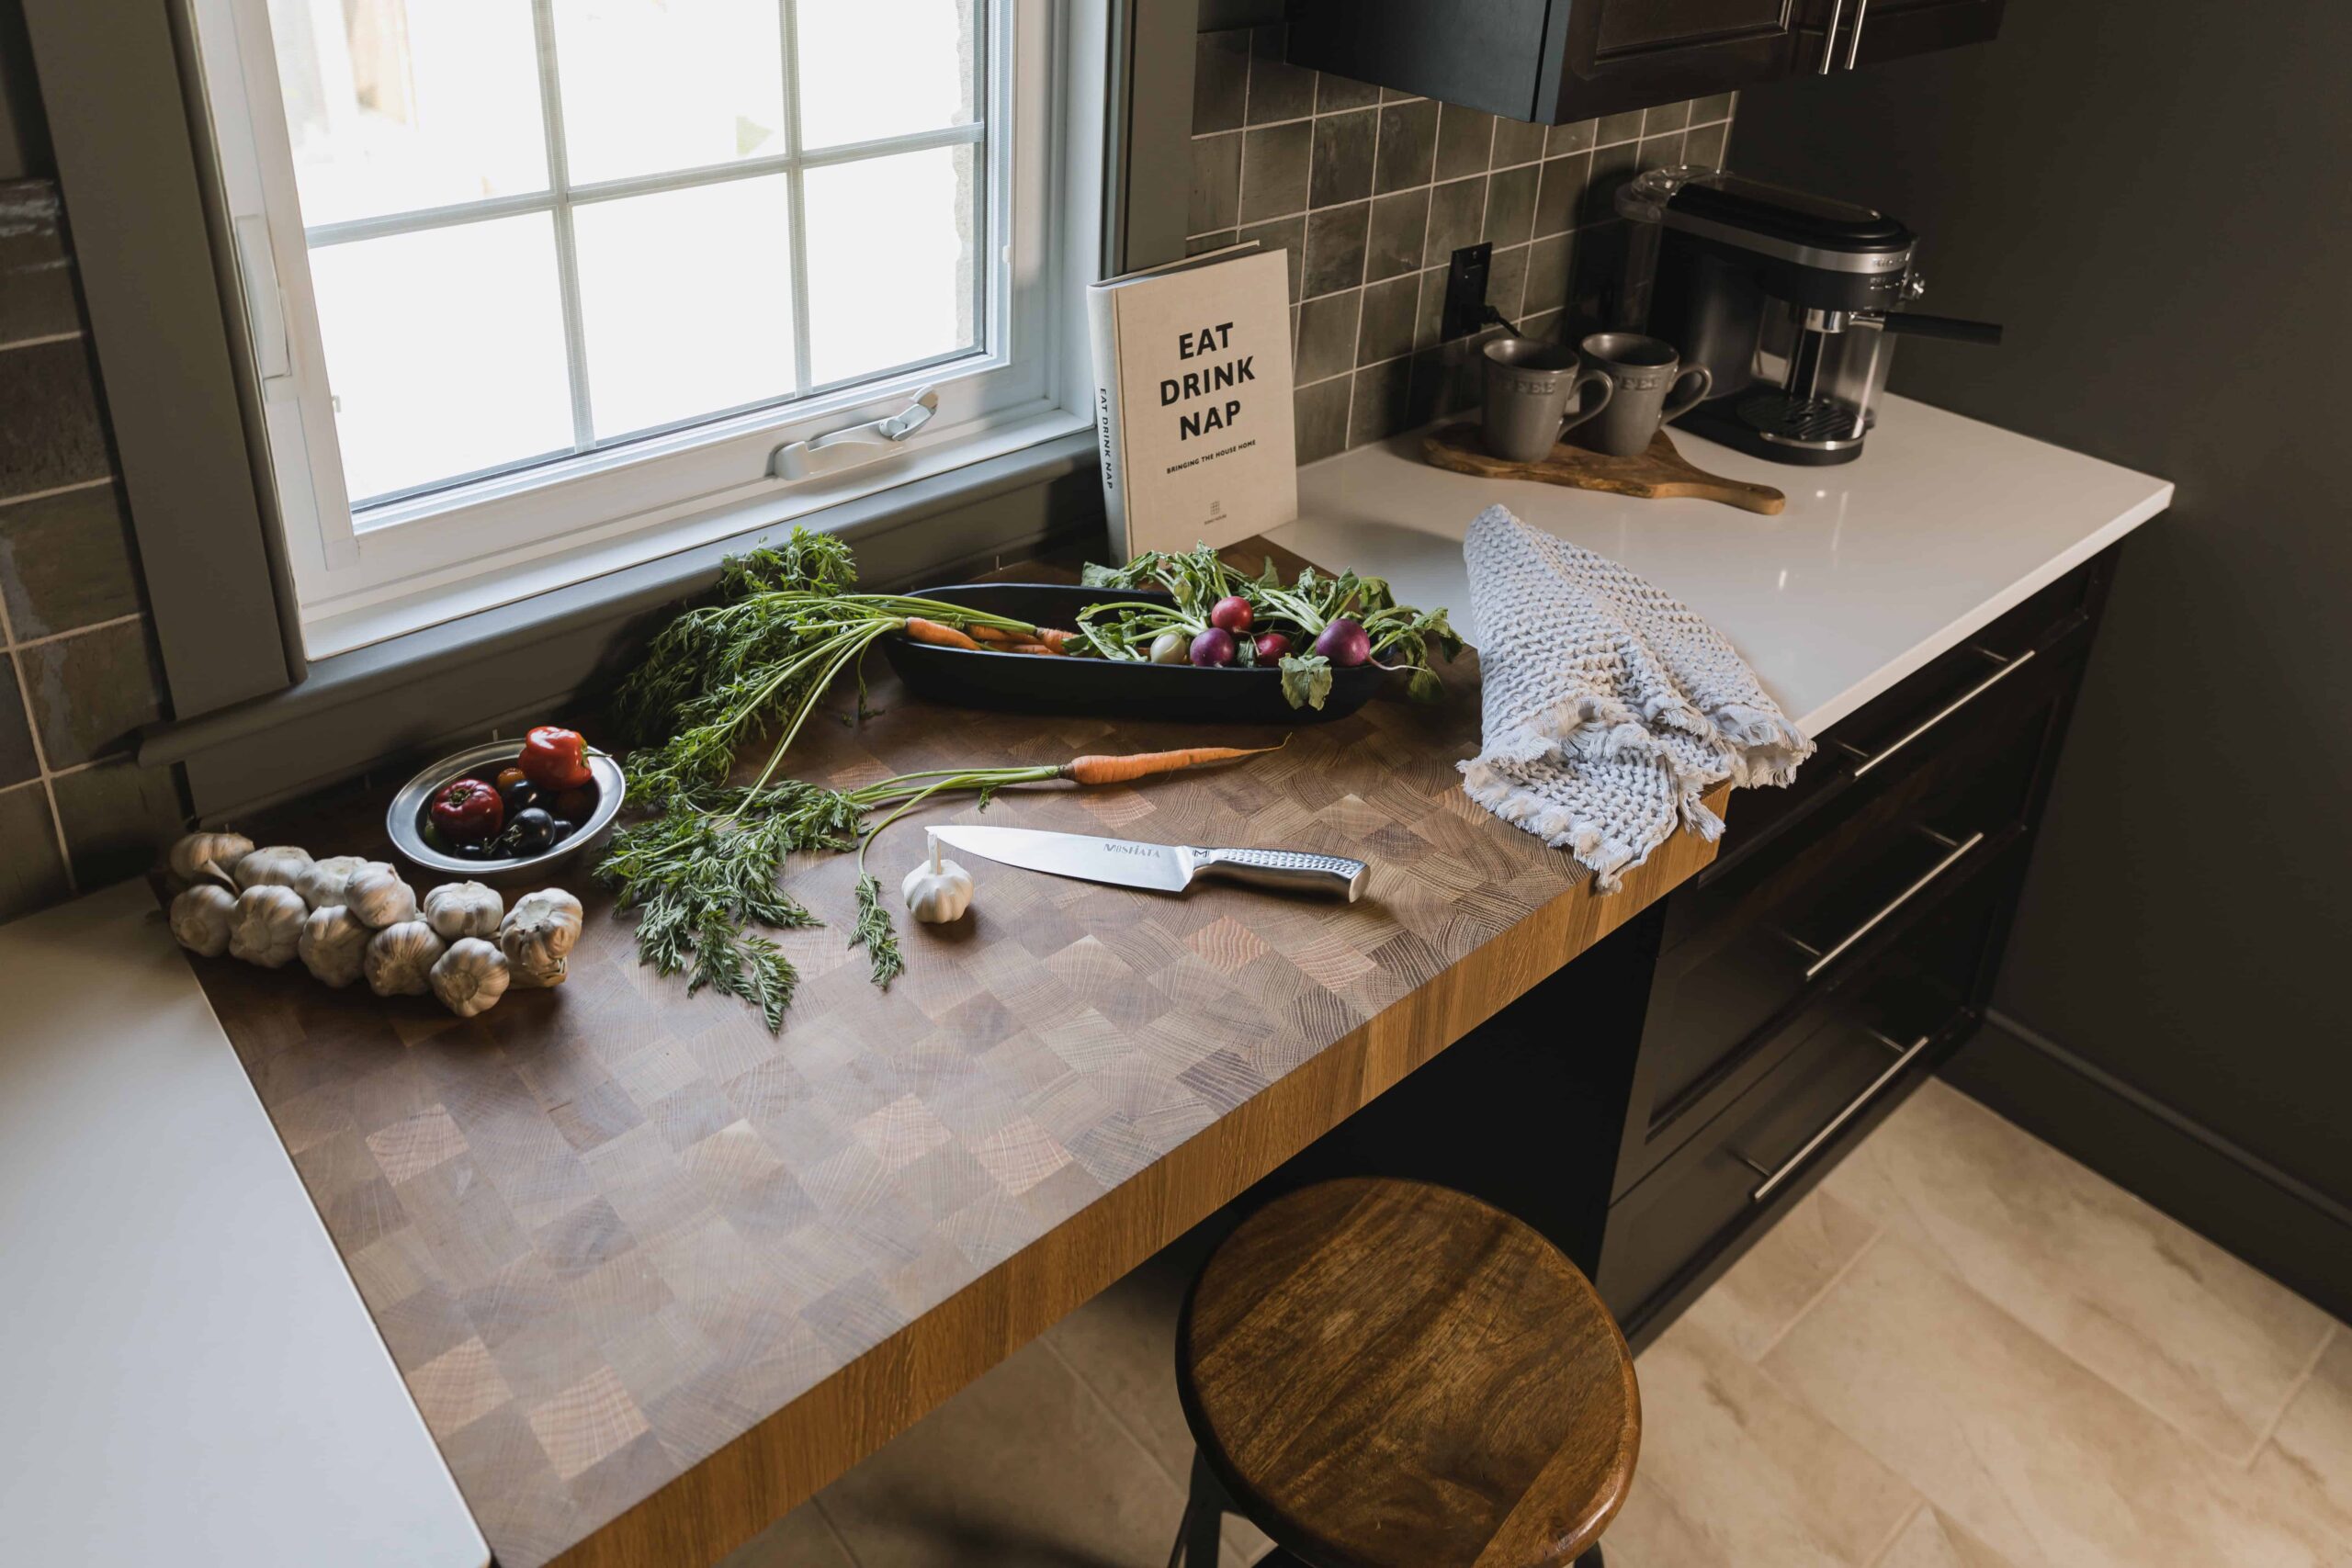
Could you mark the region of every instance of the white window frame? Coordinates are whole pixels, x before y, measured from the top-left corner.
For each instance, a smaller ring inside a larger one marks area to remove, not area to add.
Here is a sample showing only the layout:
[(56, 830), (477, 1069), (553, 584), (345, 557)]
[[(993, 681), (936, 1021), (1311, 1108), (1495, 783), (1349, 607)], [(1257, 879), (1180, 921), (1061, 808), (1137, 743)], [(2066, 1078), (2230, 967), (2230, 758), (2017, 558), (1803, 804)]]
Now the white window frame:
[[(1070, 434), (1091, 423), (1091, 381), (1081, 297), (1102, 251), (1103, 136), (1102, 0), (978, 0), (994, 54), (1008, 65), (984, 84), (988, 139), (1011, 155), (975, 160), (987, 206), (983, 234), (1003, 265), (979, 264), (985, 293), (978, 350), (948, 361), (363, 508), (356, 518), (346, 494), (265, 0), (191, 0), (201, 80), (215, 134), (218, 170), (251, 336), (251, 365), (306, 653), (317, 659), (762, 526), (808, 519), (829, 506)], [(939, 394), (935, 417), (877, 461), (795, 482), (771, 475), (777, 446), (899, 412), (925, 386)], [(549, 25), (550, 0), (530, 0), (542, 30)]]

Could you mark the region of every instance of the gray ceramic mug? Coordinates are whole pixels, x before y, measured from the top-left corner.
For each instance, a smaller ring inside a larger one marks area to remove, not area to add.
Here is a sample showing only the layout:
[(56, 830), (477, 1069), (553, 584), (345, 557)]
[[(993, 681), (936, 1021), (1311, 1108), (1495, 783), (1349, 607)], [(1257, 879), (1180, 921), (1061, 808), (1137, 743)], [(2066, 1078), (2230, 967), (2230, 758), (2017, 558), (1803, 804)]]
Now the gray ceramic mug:
[[(1544, 460), (1566, 431), (1601, 412), (1612, 399), (1611, 382), (1605, 372), (1581, 367), (1578, 355), (1566, 346), (1521, 337), (1502, 337), (1487, 343), (1484, 350), (1484, 440), (1490, 454), (1508, 460), (1531, 463)], [(1600, 396), (1587, 406), (1582, 400), (1588, 389), (1598, 389)]]
[[(1580, 345), (1585, 367), (1607, 376), (1614, 388), (1601, 418), (1578, 435), (1577, 443), (1607, 455), (1628, 457), (1645, 453), (1662, 426), (1702, 401), (1712, 389), (1712, 375), (1703, 366), (1680, 367), (1676, 347), (1661, 339), (1631, 333), (1602, 333), (1585, 337)], [(1694, 382), (1686, 393), (1678, 390), (1686, 379)]]

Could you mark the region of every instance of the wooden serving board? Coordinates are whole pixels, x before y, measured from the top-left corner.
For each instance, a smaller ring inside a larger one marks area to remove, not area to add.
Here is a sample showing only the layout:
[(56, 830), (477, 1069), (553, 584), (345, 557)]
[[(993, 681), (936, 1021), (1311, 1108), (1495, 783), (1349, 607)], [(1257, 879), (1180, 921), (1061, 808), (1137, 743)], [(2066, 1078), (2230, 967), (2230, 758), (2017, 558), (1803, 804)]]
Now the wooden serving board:
[[(981, 817), (968, 798), (944, 799), (884, 834), (868, 859), (890, 893), (922, 853), (924, 823), (976, 820), (1162, 841), (1290, 847), (1363, 857), (1374, 869), (1362, 903), (1335, 905), (1216, 884), (1174, 897), (1034, 874), (976, 859), (974, 910), (952, 927), (898, 922), (907, 971), (884, 993), (846, 940), (854, 905), (851, 856), (795, 856), (786, 884), (827, 926), (778, 933), (802, 980), (778, 1036), (747, 1007), (640, 968), (608, 896), (575, 877), (588, 919), (564, 986), (510, 994), (478, 1018), (221, 959), (191, 962), (502, 1568), (692, 1568), (717, 1559), (1713, 858), (1713, 843), (1680, 833), (1604, 897), (1570, 859), (1471, 804), (1453, 765), (1478, 744), (1478, 664), (1465, 653), (1437, 707), (1382, 699), (1244, 763), (1113, 788), (1004, 790)], [(1270, 739), (1263, 727), (977, 712), (928, 705), (874, 668), (868, 719), (809, 724), (789, 762), (794, 776), (842, 787), (905, 771)], [(382, 792), (358, 786), (240, 827), (265, 841), (384, 856)], [(1051, 581), (1055, 569), (1030, 562), (1006, 575)]]
[(1439, 468), (1487, 477), (1525, 479), (1645, 499), (1690, 498), (1713, 501), (1759, 514), (1773, 515), (1782, 511), (1786, 497), (1777, 489), (1705, 473), (1684, 459), (1662, 428), (1645, 453), (1621, 458), (1563, 443), (1555, 444), (1549, 457), (1532, 464), (1498, 458), (1487, 451), (1479, 424), (1466, 421), (1434, 432), (1423, 438), (1427, 461)]

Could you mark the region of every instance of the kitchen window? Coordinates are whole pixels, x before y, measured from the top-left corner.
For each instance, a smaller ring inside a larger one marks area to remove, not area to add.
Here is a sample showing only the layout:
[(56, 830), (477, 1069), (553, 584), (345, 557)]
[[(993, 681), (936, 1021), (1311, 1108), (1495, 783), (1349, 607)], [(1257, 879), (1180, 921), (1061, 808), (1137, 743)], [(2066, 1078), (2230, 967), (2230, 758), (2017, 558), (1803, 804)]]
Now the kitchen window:
[[(1100, 242), (1093, 221), (1100, 96), (1071, 71), (1067, 10), (1048, 0), (194, 0), (197, 47), (252, 349), (253, 383), (307, 653), (331, 654), (1069, 433), (1085, 423), (1083, 332), (1075, 299)], [(928, 395), (901, 440), (831, 447), (817, 463), (777, 459), (786, 445), (906, 412)]]

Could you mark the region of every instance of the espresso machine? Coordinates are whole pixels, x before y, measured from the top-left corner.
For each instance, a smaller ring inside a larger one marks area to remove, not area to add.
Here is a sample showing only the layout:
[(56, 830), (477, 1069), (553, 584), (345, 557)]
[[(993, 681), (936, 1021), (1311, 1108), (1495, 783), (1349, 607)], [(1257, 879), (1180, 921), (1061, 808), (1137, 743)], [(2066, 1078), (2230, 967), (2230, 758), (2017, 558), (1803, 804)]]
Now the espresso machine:
[(1905, 309), (1925, 291), (1914, 261), (1916, 236), (1898, 220), (1873, 209), (1702, 168), (1683, 166), (1649, 170), (1620, 190), (1616, 208), (1628, 220), (1625, 272), (1614, 310), (1620, 328), (1645, 333), (1677, 345), (1684, 365), (1704, 365), (1713, 377), (1711, 398), (1677, 423), (1691, 432), (1774, 461), (1820, 466), (1859, 457), (1885, 386), (1894, 336), (1912, 335), (1984, 344), (1998, 344), (2002, 329), (1993, 324), (1919, 314)]

